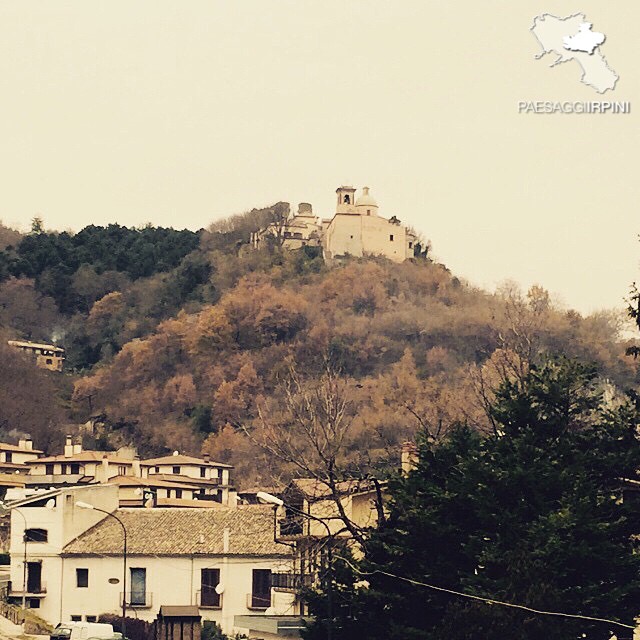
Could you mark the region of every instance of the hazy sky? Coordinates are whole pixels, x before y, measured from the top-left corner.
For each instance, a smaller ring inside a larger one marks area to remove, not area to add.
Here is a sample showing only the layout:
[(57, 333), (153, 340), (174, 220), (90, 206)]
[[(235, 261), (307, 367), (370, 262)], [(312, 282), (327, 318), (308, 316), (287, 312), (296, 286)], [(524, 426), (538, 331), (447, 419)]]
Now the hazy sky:
[[(25, 227), (33, 216), (42, 215), (48, 228), (77, 230), (90, 223), (154, 224), (197, 229), (220, 217), (280, 200), (312, 202), (318, 215), (331, 216), (338, 184), (369, 185), (385, 216), (395, 215), (418, 228), (433, 244), (435, 254), (458, 275), (489, 288), (510, 277), (526, 286), (536, 281), (582, 312), (619, 305), (638, 272), (638, 167), (640, 98), (639, 39), (640, 4), (631, 0), (566, 2), (484, 0), (480, 2), (341, 0), (125, 0), (0, 0), (0, 176), (0, 220)], [(551, 59), (535, 60), (538, 44), (529, 32), (534, 16), (546, 11), (564, 16), (582, 11), (608, 39), (600, 49), (620, 78), (616, 91), (603, 97), (580, 83), (580, 71), (573, 61), (550, 70)], [(633, 113), (621, 116), (518, 115), (518, 100), (602, 100), (631, 100)]]

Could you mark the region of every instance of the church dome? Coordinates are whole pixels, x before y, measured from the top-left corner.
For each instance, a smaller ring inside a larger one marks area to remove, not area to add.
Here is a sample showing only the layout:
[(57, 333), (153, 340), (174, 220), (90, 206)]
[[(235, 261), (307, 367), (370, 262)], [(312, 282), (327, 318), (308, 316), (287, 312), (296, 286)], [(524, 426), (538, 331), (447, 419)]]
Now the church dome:
[(378, 205), (374, 198), (370, 195), (369, 191), (369, 187), (363, 187), (363, 192), (361, 196), (356, 200), (355, 205), (358, 207), (362, 206), (363, 207), (378, 207)]

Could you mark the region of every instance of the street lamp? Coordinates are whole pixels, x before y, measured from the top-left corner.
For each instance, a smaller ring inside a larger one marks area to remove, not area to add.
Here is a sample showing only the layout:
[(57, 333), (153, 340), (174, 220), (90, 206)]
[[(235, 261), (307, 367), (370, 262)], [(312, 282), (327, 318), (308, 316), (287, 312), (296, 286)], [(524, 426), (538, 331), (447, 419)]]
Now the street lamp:
[(123, 534), (123, 587), (122, 610), (122, 635), (126, 640), (126, 595), (127, 559), (127, 531), (123, 521), (111, 512), (101, 509), (90, 504), (80, 501), (75, 502), (75, 506), (83, 509), (94, 510), (104, 514), (116, 520), (122, 528)]
[(333, 562), (332, 547), (333, 535), (329, 526), (325, 520), (287, 504), (281, 499), (269, 493), (260, 491), (256, 493), (256, 497), (266, 503), (274, 505), (276, 508), (284, 506), (289, 510), (295, 512), (301, 516), (320, 523), (325, 527), (329, 541), (327, 548), (328, 575), (327, 596), (327, 612), (328, 616), (327, 635), (327, 640), (332, 640), (333, 630)]

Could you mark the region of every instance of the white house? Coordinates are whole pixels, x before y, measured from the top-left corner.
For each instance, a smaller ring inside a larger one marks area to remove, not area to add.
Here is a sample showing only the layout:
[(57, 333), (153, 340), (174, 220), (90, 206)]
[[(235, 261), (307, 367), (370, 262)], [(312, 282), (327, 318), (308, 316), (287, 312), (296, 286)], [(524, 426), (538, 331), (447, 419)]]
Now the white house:
[[(203, 618), (218, 622), (225, 633), (247, 632), (234, 625), (234, 618), (259, 615), (286, 615), (294, 612), (294, 594), (288, 589), (273, 589), (272, 584), (287, 583), (281, 576), (293, 572), (292, 548), (274, 540), (274, 517), (271, 507), (255, 505), (201, 509), (184, 508), (118, 509), (118, 487), (114, 485), (93, 485), (86, 487), (54, 490), (18, 503), (12, 512), (10, 599), (20, 601), (23, 594), (23, 577), (26, 573), (26, 603), (50, 623), (72, 620), (93, 620), (102, 613), (120, 613), (123, 595), (132, 617), (152, 621), (162, 605), (197, 605)], [(126, 530), (128, 550), (125, 589), (123, 585), (123, 526)], [(111, 513), (116, 517), (78, 506), (78, 502), (87, 503)], [(26, 572), (24, 568), (24, 531), (26, 535)]]
[[(202, 459), (173, 452), (175, 454), (141, 461), (142, 476), (171, 483), (186, 483), (197, 486), (198, 490), (192, 496), (199, 500), (212, 500), (227, 505), (235, 505), (236, 493), (230, 485), (230, 471), (233, 467), (227, 464), (211, 461), (207, 453)], [(167, 497), (181, 498), (185, 496), (180, 490), (180, 495), (176, 494)]]

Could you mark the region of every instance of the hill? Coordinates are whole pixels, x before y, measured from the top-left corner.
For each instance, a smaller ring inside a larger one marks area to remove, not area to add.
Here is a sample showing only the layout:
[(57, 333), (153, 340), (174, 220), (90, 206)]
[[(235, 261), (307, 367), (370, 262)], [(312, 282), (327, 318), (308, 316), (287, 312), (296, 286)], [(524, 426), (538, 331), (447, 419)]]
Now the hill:
[[(342, 453), (345, 465), (382, 469), (395, 465), (401, 442), (426, 425), (436, 437), (455, 422), (467, 421), (488, 428), (482, 409), (483, 395), (502, 368), (517, 368), (520, 361), (534, 362), (545, 354), (562, 354), (597, 364), (602, 376), (621, 388), (636, 387), (638, 371), (618, 337), (619, 321), (614, 314), (600, 313), (588, 317), (553, 306), (545, 290), (536, 286), (525, 295), (509, 285), (494, 295), (463, 283), (444, 266), (421, 258), (398, 264), (375, 258), (345, 260), (329, 267), (312, 247), (288, 253), (273, 246), (257, 251), (247, 245), (251, 232), (284, 210), (285, 202), (221, 222), (196, 235), (168, 230), (90, 229), (65, 239), (24, 237), (17, 247), (4, 250), (13, 266), (0, 286), (0, 320), (8, 334), (40, 337), (49, 326), (63, 334), (72, 370), (63, 377), (75, 386), (62, 409), (68, 421), (81, 422), (101, 414), (96, 438), (105, 448), (134, 442), (145, 455), (178, 449), (195, 454), (204, 451), (236, 466), (239, 482), (276, 481), (293, 470), (290, 461), (278, 463), (263, 444), (271, 432), (285, 433), (296, 420), (296, 403), (327, 393), (327, 375), (353, 429)], [(174, 240), (177, 246), (160, 261), (134, 260), (133, 241), (123, 261), (112, 260), (105, 249), (86, 252), (86, 239), (108, 243), (115, 232), (150, 245), (145, 255), (161, 254)], [(56, 256), (36, 261), (25, 256), (40, 255), (42, 246), (58, 246)], [(59, 247), (80, 246), (73, 258)], [(27, 304), (31, 310), (27, 315), (17, 311)], [(28, 272), (26, 262), (39, 267)], [(63, 287), (56, 275), (64, 272)]]

